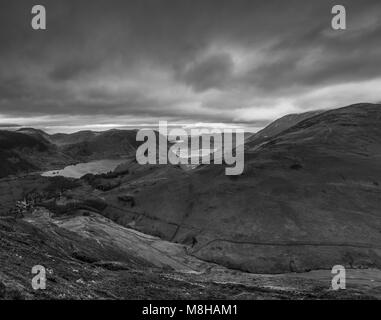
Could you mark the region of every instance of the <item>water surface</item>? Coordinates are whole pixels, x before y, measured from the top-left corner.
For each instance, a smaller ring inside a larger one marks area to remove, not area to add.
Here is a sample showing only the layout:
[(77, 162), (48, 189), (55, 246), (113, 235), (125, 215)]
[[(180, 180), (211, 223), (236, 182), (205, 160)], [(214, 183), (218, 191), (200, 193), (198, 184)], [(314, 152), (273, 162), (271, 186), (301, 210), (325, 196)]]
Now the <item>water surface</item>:
[(98, 174), (105, 173), (112, 171), (120, 164), (126, 161), (125, 159), (118, 159), (116, 160), (107, 159), (103, 160), (92, 161), (85, 163), (80, 163), (75, 165), (71, 165), (64, 168), (60, 170), (55, 170), (44, 172), (42, 176), (50, 177), (57, 176), (62, 176), (70, 178), (79, 178), (88, 173), (94, 174)]

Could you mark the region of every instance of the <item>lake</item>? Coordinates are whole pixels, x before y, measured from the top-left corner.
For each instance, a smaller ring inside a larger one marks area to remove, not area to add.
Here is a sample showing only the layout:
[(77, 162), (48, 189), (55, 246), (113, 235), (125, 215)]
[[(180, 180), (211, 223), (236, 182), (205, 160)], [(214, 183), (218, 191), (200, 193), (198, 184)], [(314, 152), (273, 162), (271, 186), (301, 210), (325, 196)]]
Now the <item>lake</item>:
[(85, 163), (80, 163), (75, 165), (71, 165), (64, 168), (60, 170), (54, 170), (45, 172), (41, 175), (47, 177), (62, 176), (70, 178), (79, 178), (88, 173), (95, 174), (100, 174), (109, 172), (114, 170), (117, 166), (126, 161), (126, 159), (120, 159), (114, 160), (107, 159), (103, 160), (92, 161)]

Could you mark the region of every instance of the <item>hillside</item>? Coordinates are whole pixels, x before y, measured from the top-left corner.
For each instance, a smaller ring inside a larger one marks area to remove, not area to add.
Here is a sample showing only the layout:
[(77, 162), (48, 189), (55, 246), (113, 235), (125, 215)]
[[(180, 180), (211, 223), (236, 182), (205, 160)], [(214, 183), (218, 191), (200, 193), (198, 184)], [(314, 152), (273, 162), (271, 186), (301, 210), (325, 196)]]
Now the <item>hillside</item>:
[(311, 111), (303, 113), (297, 114), (290, 114), (280, 118), (272, 122), (267, 126), (263, 129), (245, 139), (247, 143), (259, 145), (267, 140), (283, 131), (292, 127), (298, 123), (309, 118), (319, 114), (323, 112), (321, 109), (316, 111)]
[(6, 131), (0, 131), (0, 171), (0, 178), (7, 176), (7, 175), (30, 171), (38, 169), (38, 166), (27, 158), (25, 154), (40, 154), (49, 151), (49, 145), (43, 141), (31, 136), (16, 132)]
[(43, 143), (47, 145), (48, 144), (51, 142), (50, 135), (43, 131), (43, 130), (32, 128), (25, 127), (17, 130), (18, 133), (22, 133), (35, 138)]
[(52, 168), (63, 167), (74, 162), (76, 160), (61, 152), (58, 147), (49, 141), (49, 135), (42, 131), (29, 128), (16, 131), (0, 131), (0, 158), (1, 162), (0, 179), (9, 175), (15, 175), (29, 173), (35, 171), (46, 170)]
[(87, 130), (85, 131), (81, 131), (69, 134), (59, 133), (50, 135), (49, 138), (51, 142), (59, 146), (61, 146), (79, 143), (89, 140), (96, 136), (99, 133), (92, 131)]
[(84, 160), (102, 159), (122, 156), (125, 155), (129, 155), (134, 152), (140, 143), (136, 141), (136, 130), (111, 130), (99, 133), (98, 133), (81, 142), (63, 146), (62, 151), (67, 154), (76, 159)]
[[(39, 209), (21, 219), (0, 216), (0, 299), (83, 299), (190, 299), (288, 299), (292, 298), (297, 299), (320, 299), (369, 297), (375, 299), (381, 295), (377, 291), (378, 281), (374, 283), (364, 281), (363, 276), (380, 279), (380, 274), (375, 270), (365, 271), (361, 273), (349, 271), (348, 290), (339, 293), (329, 290), (329, 273), (320, 272), (315, 274), (285, 275), (279, 277), (253, 275), (226, 269), (199, 260), (188, 255), (182, 245), (167, 242), (120, 226), (94, 212), (76, 212), (63, 216), (55, 216), (43, 209)], [(43, 265), (46, 269), (47, 282), (45, 290), (34, 290), (30, 284), (33, 276), (30, 271), (33, 265)]]
[(21, 133), (9, 131), (0, 131), (0, 150), (5, 151), (5, 150), (9, 151), (10, 150), (27, 148), (42, 152), (48, 150), (48, 144), (33, 136), (27, 135)]
[[(275, 136), (259, 147), (255, 141), (246, 145), (244, 173), (240, 176), (224, 176), (224, 167), (215, 165), (205, 166), (185, 174), (181, 172), (168, 179), (156, 178), (151, 172), (147, 178), (130, 176), (120, 190), (134, 197), (133, 207), (128, 203), (124, 204), (125, 208), (124, 218), (109, 207), (103, 214), (115, 217), (141, 231), (162, 236), (166, 239), (192, 245), (192, 254), (202, 259), (245, 271), (272, 273), (328, 268), (338, 263), (350, 267), (381, 267), (381, 218), (379, 209), (381, 205), (381, 105), (359, 104), (344, 108), (323, 112), (300, 122)], [(117, 191), (109, 193), (107, 200), (114, 201)]]

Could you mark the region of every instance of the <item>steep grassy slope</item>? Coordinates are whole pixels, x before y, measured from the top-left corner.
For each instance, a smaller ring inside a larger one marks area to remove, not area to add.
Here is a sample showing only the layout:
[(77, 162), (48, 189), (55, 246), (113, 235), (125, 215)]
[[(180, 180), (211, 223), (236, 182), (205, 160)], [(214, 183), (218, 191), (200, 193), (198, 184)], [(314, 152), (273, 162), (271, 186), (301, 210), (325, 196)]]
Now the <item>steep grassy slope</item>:
[(22, 172), (34, 170), (38, 169), (36, 165), (32, 162), (27, 160), (22, 154), (27, 152), (32, 153), (32, 152), (37, 153), (44, 152), (48, 151), (48, 145), (34, 137), (15, 132), (7, 131), (0, 131), (0, 178), (4, 177), (8, 175), (17, 173)]
[(12, 150), (17, 148), (21, 149), (23, 148), (34, 149), (37, 151), (47, 151), (48, 147), (47, 143), (38, 139), (35, 137), (17, 132), (7, 131), (0, 131), (0, 150), (5, 151)]
[(292, 127), (298, 123), (309, 118), (319, 114), (323, 112), (321, 109), (316, 111), (312, 111), (299, 114), (290, 114), (280, 118), (272, 122), (267, 126), (263, 129), (256, 133), (246, 138), (246, 143), (259, 145), (270, 139), (274, 136), (282, 132), (283, 131)]
[(45, 144), (49, 144), (51, 141), (50, 135), (48, 134), (42, 130), (28, 127), (24, 127), (17, 130), (18, 133), (22, 133), (35, 138)]

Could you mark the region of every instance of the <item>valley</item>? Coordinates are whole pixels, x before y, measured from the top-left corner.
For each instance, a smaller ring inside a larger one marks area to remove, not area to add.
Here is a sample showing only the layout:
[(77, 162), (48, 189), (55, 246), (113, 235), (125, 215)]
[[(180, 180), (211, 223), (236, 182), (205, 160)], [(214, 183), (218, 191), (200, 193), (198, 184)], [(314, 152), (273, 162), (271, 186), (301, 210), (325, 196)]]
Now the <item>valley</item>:
[[(381, 105), (360, 104), (337, 109), (282, 118), (245, 140), (245, 170), (241, 176), (225, 176), (225, 164), (201, 165), (192, 169), (174, 165), (139, 165), (133, 156), (137, 146), (135, 139), (136, 131), (94, 133), (86, 132), (69, 135), (49, 135), (30, 129), (11, 133), (1, 131), (1, 153), (6, 159), (0, 182), (0, 229), (2, 242), (0, 250), (0, 294), (4, 297), (66, 299), (70, 298), (97, 299), (156, 298), (165, 299), (316, 299), (381, 298), (381, 266)], [(62, 168), (71, 164), (104, 160), (113, 158), (115, 170), (90, 173), (87, 169), (65, 177), (54, 174), (41, 176), (40, 172)], [(31, 269), (34, 264), (45, 265), (51, 272), (48, 277), (48, 290), (35, 293), (30, 286)], [(335, 264), (347, 267), (347, 290), (337, 292), (330, 289), (332, 276), (331, 269)]]

